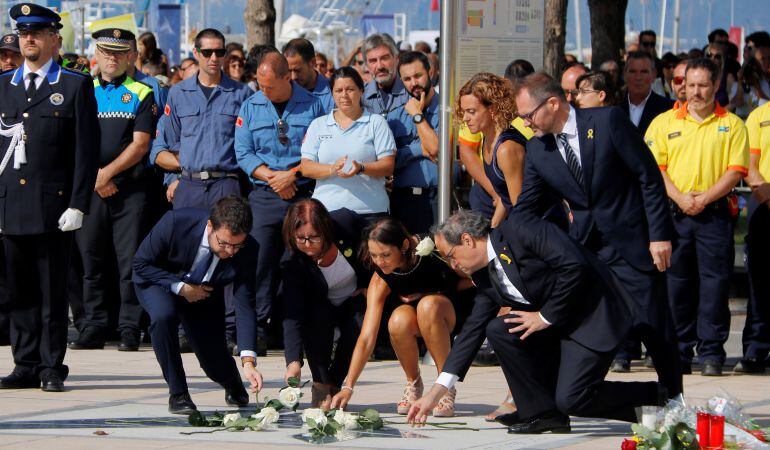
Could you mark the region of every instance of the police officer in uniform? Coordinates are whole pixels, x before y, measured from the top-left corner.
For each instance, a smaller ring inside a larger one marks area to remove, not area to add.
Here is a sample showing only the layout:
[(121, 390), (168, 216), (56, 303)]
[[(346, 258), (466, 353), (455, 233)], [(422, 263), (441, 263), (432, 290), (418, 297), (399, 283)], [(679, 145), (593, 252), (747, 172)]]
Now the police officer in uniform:
[[(139, 346), (139, 329), (142, 309), (136, 297), (131, 279), (133, 257), (145, 233), (148, 199), (149, 172), (142, 161), (149, 148), (150, 138), (154, 132), (153, 97), (152, 89), (128, 76), (126, 70), (133, 60), (129, 58), (133, 33), (124, 29), (108, 28), (93, 33), (96, 44), (96, 56), (101, 72), (93, 82), (98, 108), (99, 125), (101, 130), (101, 151), (98, 172), (89, 215), (85, 219), (82, 228), (76, 232), (76, 242), (82, 258), (84, 269), (83, 288), (86, 324), (78, 340), (69, 345), (71, 349), (103, 348), (108, 326), (108, 281), (114, 278), (110, 273), (116, 265), (120, 301), (118, 326), (121, 336), (120, 351), (136, 351)], [(110, 261), (114, 252), (116, 264)]]
[(10, 9), (10, 16), (15, 20), (25, 61), (17, 70), (0, 74), (0, 118), (3, 122), (0, 151), (8, 156), (0, 174), (0, 227), (3, 233), (10, 307), (12, 347), (15, 367), (10, 375), (0, 379), (0, 389), (41, 388), (45, 391), (62, 391), (68, 370), (64, 363), (68, 325), (66, 291), (66, 282), (73, 231), (81, 227), (84, 215), (88, 210), (96, 176), (99, 135), (96, 104), (92, 80), (84, 74), (67, 70), (55, 63), (60, 17), (49, 9), (29, 3), (21, 3)]

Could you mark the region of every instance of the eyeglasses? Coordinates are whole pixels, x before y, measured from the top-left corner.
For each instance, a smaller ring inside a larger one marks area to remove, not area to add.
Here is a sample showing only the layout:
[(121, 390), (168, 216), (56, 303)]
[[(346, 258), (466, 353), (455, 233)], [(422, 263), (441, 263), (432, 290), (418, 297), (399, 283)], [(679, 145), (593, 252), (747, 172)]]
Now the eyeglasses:
[(295, 240), (298, 245), (308, 244), (313, 244), (313, 245), (321, 243), (324, 239), (320, 236), (295, 236)]
[(707, 53), (706, 56), (711, 59), (714, 60), (721, 61), (723, 58), (722, 54), (718, 53)]
[(533, 122), (533, 117), (536, 113), (542, 106), (546, 104), (549, 99), (547, 99), (542, 102), (533, 110), (529, 113), (525, 114), (520, 114), (519, 117), (523, 120), (527, 122)]
[(353, 63), (356, 65), (361, 66), (365, 65), (364, 64), (364, 60), (354, 59)]
[(216, 233), (214, 233), (215, 237), (217, 241), (218, 245), (224, 249), (231, 249), (236, 251), (241, 249), (245, 247), (246, 245), (245, 238), (244, 241), (238, 244), (235, 244), (229, 243), (225, 241), (220, 240), (220, 239)]
[(655, 41), (642, 41), (641, 43), (640, 41), (640, 46), (645, 47), (655, 47), (656, 43)]
[(205, 49), (197, 48), (198, 52), (204, 56), (202, 57), (209, 58), (213, 55), (211, 54), (216, 54), (217, 57), (220, 58), (224, 57), (226, 53), (226, 49), (222, 48), (218, 49)]
[(673, 83), (676, 85), (680, 85), (685, 82), (685, 78), (680, 76), (677, 76), (673, 77)]
[(278, 135), (279, 142), (283, 145), (286, 145), (289, 141), (288, 133), (289, 129), (288, 123), (282, 119), (279, 119), (276, 124)]
[(580, 92), (576, 89), (572, 90), (566, 89), (564, 91), (565, 96), (569, 97), (570, 96), (574, 97)]

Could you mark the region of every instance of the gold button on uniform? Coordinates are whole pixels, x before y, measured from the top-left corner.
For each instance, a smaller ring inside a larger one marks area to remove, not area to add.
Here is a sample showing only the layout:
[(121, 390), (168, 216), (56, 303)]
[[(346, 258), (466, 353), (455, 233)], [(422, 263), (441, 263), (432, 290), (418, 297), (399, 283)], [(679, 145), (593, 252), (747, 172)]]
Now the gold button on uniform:
[(21, 185), (25, 185), (26, 184), (26, 180), (24, 179), (20, 179), (19, 182)]
[(26, 112), (22, 114), (24, 118), (28, 118), (29, 116), (30, 115)]

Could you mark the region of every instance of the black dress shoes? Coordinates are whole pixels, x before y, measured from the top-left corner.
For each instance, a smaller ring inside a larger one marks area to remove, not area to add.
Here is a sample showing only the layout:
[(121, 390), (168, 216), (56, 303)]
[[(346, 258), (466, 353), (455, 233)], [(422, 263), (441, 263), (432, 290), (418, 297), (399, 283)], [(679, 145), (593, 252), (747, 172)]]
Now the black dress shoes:
[(249, 401), (249, 396), (241, 381), (240, 380), (225, 388), (225, 400), (227, 405), (235, 407), (244, 407), (248, 405)]
[[(257, 343), (257, 347), (256, 352), (258, 357), (263, 357), (267, 356), (267, 343), (264, 339), (260, 338), (258, 338)], [(233, 355), (236, 356), (238, 355)]]
[(744, 358), (737, 363), (734, 369), (734, 373), (755, 374), (763, 374), (765, 371), (765, 365), (763, 361), (752, 358)]
[(169, 405), (168, 409), (169, 413), (173, 414), (186, 415), (190, 415), (197, 411), (197, 407), (193, 402), (188, 392), (183, 392), (185, 393), (170, 395), (169, 398)]
[(493, 420), (507, 427), (514, 425), (520, 424), (524, 422), (517, 411), (514, 412), (500, 415), (499, 415)]
[(0, 378), (0, 389), (30, 389), (39, 388), (41, 384), (40, 379), (30, 374), (25, 374), (14, 369), (7, 377)]
[(571, 433), (570, 421), (569, 417), (556, 412), (557, 413), (551, 413), (524, 421), (520, 423), (509, 426), (508, 431), (509, 434), (540, 434), (549, 432), (552, 433)]
[(612, 363), (610, 371), (616, 373), (630, 373), (630, 361), (623, 359), (615, 359)]
[(722, 365), (720, 362), (713, 360), (706, 360), (702, 363), (701, 370), (701, 376), (722, 376)]
[(138, 351), (140, 344), (140, 335), (138, 331), (126, 330), (121, 333), (121, 340), (118, 346), (118, 351)]
[(42, 385), (41, 386), (41, 390), (47, 392), (64, 392), (64, 382), (61, 376), (55, 371), (51, 371), (50, 373), (46, 374), (41, 374)]
[(105, 334), (103, 330), (95, 327), (86, 327), (76, 341), (71, 342), (68, 346), (69, 349), (77, 350), (96, 349), (103, 349), (105, 344)]
[(186, 336), (184, 335), (180, 335), (179, 338), (179, 349), (180, 353), (191, 353), (194, 351), (193, 350)]

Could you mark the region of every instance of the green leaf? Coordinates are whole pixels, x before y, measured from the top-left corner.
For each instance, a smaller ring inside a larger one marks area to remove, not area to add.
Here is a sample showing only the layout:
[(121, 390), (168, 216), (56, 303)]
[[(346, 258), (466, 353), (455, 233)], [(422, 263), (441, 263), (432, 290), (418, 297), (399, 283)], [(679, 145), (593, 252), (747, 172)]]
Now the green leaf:
[(306, 421), (309, 428), (313, 429), (317, 427), (317, 424), (314, 419), (310, 418), (308, 418), (307, 421)]
[(288, 386), (294, 388), (300, 387), (301, 381), (298, 377), (288, 377), (287, 382)]
[(204, 427), (208, 425), (208, 423), (206, 419), (200, 411), (195, 411), (188, 417), (188, 421), (190, 425), (197, 427)]
[(368, 408), (361, 412), (359, 415), (365, 418), (369, 421), (372, 422), (376, 422), (380, 419), (380, 415), (378, 411), (374, 409), (370, 408)]
[(278, 399), (273, 399), (268, 401), (265, 405), (265, 407), (272, 407), (276, 409), (276, 411), (279, 411), (285, 407)]

